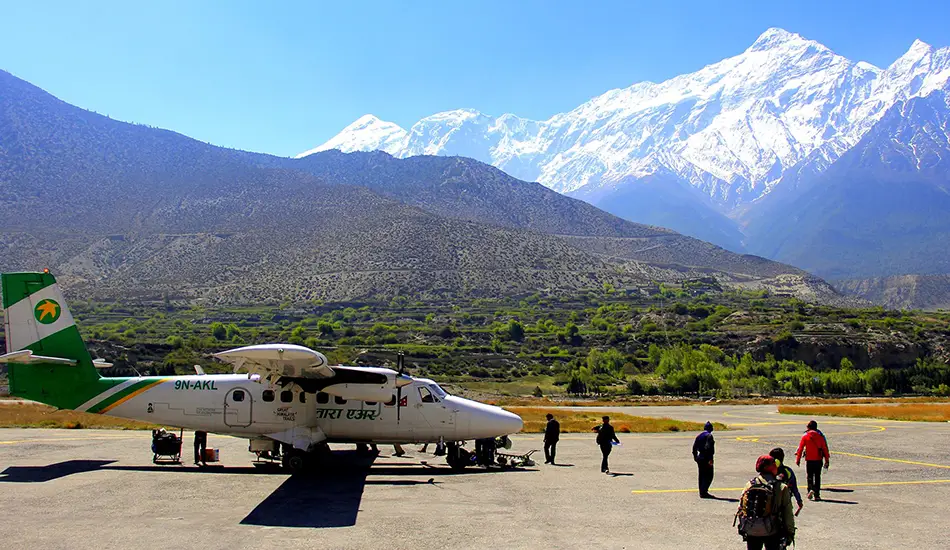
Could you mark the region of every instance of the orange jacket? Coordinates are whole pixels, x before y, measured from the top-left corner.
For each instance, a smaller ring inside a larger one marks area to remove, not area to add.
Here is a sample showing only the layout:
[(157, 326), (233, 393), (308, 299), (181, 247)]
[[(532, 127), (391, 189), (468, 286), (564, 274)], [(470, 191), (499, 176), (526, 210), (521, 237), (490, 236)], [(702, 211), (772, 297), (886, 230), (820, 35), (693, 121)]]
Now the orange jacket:
[(804, 450), (806, 461), (818, 461), (824, 459), (829, 459), (830, 455), (828, 450), (826, 441), (822, 434), (815, 430), (808, 430), (802, 437), (798, 448), (796, 452), (796, 461), (800, 460)]

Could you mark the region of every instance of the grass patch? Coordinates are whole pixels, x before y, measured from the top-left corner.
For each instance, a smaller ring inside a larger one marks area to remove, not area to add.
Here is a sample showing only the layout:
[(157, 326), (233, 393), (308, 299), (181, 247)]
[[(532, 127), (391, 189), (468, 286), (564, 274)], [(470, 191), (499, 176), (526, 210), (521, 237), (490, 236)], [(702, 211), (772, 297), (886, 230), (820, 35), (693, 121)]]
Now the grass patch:
[(481, 400), (487, 403), (503, 407), (537, 407), (541, 406), (560, 407), (625, 407), (648, 406), (684, 406), (707, 405), (774, 405), (789, 406), (812, 405), (849, 404), (916, 403), (950, 402), (949, 398), (925, 397), (879, 397), (853, 398), (795, 397), (752, 397), (729, 399), (712, 399), (708, 397), (690, 398), (671, 396), (634, 396), (623, 398), (590, 399), (578, 398), (555, 398), (513, 397), (503, 396)]
[(865, 418), (874, 418), (911, 421), (928, 421), (933, 422), (950, 421), (950, 403), (900, 403), (899, 404), (853, 405), (779, 406), (778, 412), (785, 414)]
[[(546, 424), (546, 414), (553, 414), (560, 424), (562, 433), (588, 433), (592, 432), (593, 427), (600, 424), (604, 412), (568, 410), (551, 408), (531, 407), (507, 407), (506, 409), (520, 416), (524, 422), (524, 433), (542, 433)], [(664, 418), (641, 417), (621, 413), (609, 413), (611, 423), (618, 433), (657, 433), (691, 431), (701, 431), (704, 425), (700, 423)], [(719, 430), (729, 429), (724, 424), (714, 423), (715, 428)]]
[(32, 403), (14, 402), (0, 402), (0, 428), (26, 428), (105, 429), (138, 430), (153, 429), (159, 426), (136, 421), (94, 414), (64, 410), (59, 410), (46, 405)]
[[(564, 390), (554, 384), (555, 378), (551, 376), (541, 375), (532, 375), (509, 381), (479, 380), (456, 382), (451, 383), (466, 390), (505, 396), (518, 396), (531, 395), (535, 388), (539, 387), (545, 395), (554, 394), (563, 394)], [(518, 397), (511, 397), (512, 400)]]

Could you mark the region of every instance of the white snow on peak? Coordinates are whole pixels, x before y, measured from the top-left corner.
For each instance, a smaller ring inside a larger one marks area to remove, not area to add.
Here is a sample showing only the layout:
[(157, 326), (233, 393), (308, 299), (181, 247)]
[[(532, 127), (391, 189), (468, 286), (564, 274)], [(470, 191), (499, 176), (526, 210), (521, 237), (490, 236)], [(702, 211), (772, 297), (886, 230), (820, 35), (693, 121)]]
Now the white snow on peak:
[(787, 169), (814, 153), (826, 165), (857, 142), (892, 104), (945, 87), (950, 76), (950, 48), (935, 49), (919, 40), (886, 70), (844, 58), (817, 42), (779, 28), (769, 28), (743, 53), (660, 83), (644, 82), (608, 91), (571, 110), (542, 121), (524, 119), (509, 113), (496, 118), (469, 108), (442, 112), (421, 119), (407, 131), (367, 115), (324, 144), (308, 153), (337, 147), (345, 151), (381, 149), (400, 157), (419, 155), (462, 155), (490, 163), (521, 179), (539, 182), (561, 192), (573, 192), (585, 186), (618, 186), (642, 176), (662, 172), (676, 175), (726, 207), (750, 201), (770, 191)]
[(406, 131), (394, 123), (384, 121), (371, 114), (366, 114), (359, 118), (348, 126), (336, 136), (318, 147), (299, 154), (294, 158), (301, 158), (317, 152), (333, 149), (338, 149), (344, 152), (375, 150), (382, 150), (393, 154), (399, 151), (407, 135)]
[(821, 44), (806, 39), (796, 33), (793, 33), (777, 27), (772, 27), (763, 32), (756, 40), (746, 51), (760, 51), (784, 47), (790, 44), (799, 43), (806, 43), (824, 48)]

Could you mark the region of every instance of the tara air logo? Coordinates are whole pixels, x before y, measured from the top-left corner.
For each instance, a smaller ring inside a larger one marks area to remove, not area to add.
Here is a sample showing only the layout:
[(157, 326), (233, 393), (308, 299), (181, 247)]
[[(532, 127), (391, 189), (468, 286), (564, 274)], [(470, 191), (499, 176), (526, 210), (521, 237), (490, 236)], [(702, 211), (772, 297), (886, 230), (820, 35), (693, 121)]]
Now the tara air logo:
[(60, 318), (61, 312), (61, 306), (54, 300), (50, 299), (46, 299), (37, 304), (34, 310), (34, 316), (39, 323), (46, 324), (51, 324), (55, 322)]

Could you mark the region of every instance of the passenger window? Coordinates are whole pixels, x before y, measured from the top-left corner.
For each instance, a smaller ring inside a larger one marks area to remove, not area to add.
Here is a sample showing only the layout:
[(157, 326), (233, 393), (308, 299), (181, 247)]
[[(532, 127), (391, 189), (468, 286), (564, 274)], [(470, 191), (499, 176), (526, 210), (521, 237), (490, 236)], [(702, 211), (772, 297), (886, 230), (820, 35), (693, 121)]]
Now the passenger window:
[(387, 406), (391, 407), (396, 405), (396, 396), (397, 395), (393, 394), (390, 400), (385, 403), (385, 406)]
[(323, 392), (318, 392), (316, 396), (316, 402), (319, 404), (325, 404), (329, 403), (329, 395)]
[(264, 390), (262, 394), (262, 400), (266, 402), (270, 402), (274, 401), (275, 396), (275, 392), (272, 390)]
[(425, 387), (420, 387), (419, 392), (421, 399), (422, 403), (434, 403), (435, 399), (429, 389)]
[(235, 390), (232, 395), (232, 400), (235, 402), (242, 402), (244, 399), (245, 395), (243, 390)]
[(293, 401), (293, 392), (289, 390), (285, 390), (281, 392), (280, 397), (281, 402), (285, 403), (289, 403)]
[(339, 405), (345, 405), (347, 401), (339, 396), (334, 396), (334, 402)]
[(306, 392), (300, 392), (299, 397), (299, 402), (302, 403), (306, 403)]
[(365, 402), (365, 403), (367, 406), (374, 407), (377, 405), (377, 402), (369, 401)]

